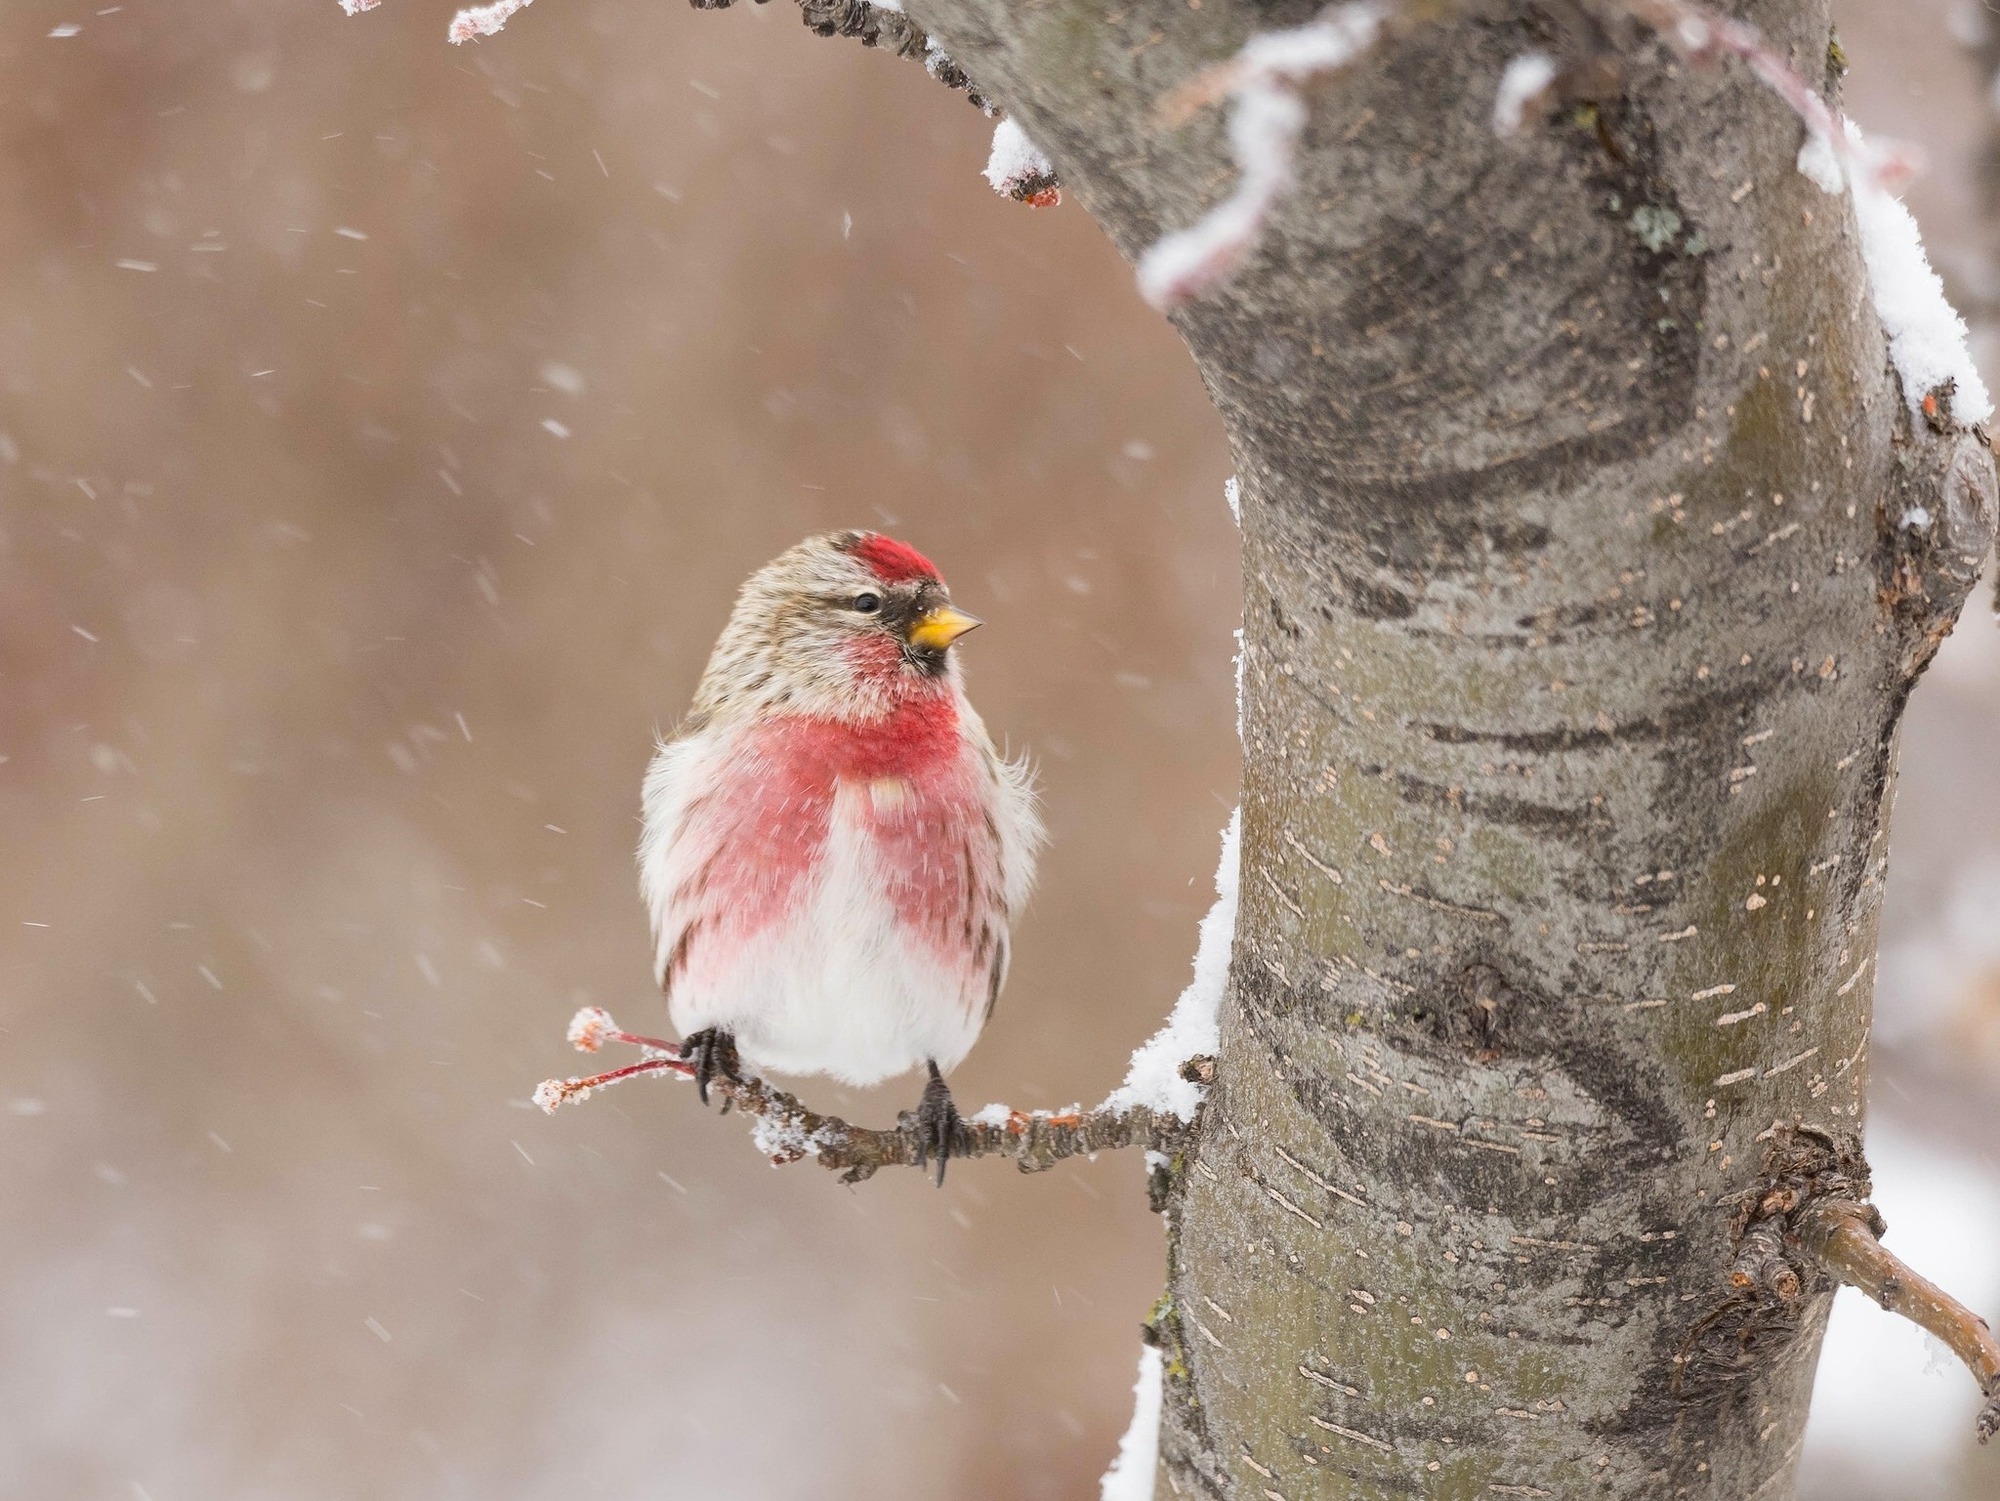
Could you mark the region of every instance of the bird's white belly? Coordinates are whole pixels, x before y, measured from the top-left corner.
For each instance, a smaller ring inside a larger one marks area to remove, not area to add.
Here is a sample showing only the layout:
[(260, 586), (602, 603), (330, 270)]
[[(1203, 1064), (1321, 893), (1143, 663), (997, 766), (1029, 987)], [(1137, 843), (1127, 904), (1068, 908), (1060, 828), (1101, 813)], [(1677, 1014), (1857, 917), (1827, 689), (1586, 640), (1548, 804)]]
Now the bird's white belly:
[(756, 933), (726, 970), (671, 997), (674, 1021), (684, 1034), (712, 1026), (733, 1032), (740, 1054), (753, 1069), (788, 1074), (827, 1074), (854, 1085), (869, 1085), (933, 1062), (948, 1072), (969, 1052), (985, 1020), (987, 978), (950, 961), (893, 912), (886, 894), (880, 847), (871, 832), (867, 803), (895, 796), (894, 788), (842, 783), (835, 795), (828, 840), (794, 916)]

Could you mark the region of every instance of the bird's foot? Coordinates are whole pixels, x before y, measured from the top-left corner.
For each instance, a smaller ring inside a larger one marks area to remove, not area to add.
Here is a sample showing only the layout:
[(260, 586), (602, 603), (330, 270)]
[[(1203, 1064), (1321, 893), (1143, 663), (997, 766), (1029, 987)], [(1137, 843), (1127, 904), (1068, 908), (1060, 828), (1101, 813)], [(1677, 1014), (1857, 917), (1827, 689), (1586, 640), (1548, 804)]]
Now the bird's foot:
[(929, 1079), (911, 1123), (917, 1128), (917, 1166), (924, 1168), (934, 1156), (936, 1163), (936, 1184), (941, 1187), (944, 1180), (946, 1165), (965, 1127), (951, 1094), (935, 1062), (930, 1062)]
[(721, 1029), (711, 1027), (691, 1034), (681, 1041), (679, 1052), (682, 1059), (692, 1061), (694, 1065), (694, 1079), (700, 1101), (706, 1106), (710, 1082), (719, 1076), (735, 1083), (741, 1083), (740, 1061), (733, 1035)]

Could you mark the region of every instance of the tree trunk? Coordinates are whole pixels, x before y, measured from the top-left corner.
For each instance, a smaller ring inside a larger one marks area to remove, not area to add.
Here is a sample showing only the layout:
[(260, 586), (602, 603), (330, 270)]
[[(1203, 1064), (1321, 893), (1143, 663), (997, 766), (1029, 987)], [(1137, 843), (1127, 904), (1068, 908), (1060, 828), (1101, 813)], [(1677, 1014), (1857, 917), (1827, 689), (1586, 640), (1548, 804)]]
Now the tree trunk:
[[(1552, 42), (1542, 21), (1456, 18), (1412, 26), (1315, 95), (1300, 183), (1242, 275), (1177, 315), (1238, 457), (1245, 558), (1243, 892), (1217, 1081), (1170, 1192), (1169, 1292), (1154, 1323), (1168, 1366), (1159, 1496), (1783, 1496), (1789, 1494), (1830, 1290), (1819, 1282), (1786, 1304), (1731, 1293), (1737, 1197), (1759, 1184), (1774, 1122), (1859, 1130), (1895, 727), (1913, 681), (1954, 619), (1990, 539), (1992, 471), (1981, 436), (1915, 423), (1884, 352), (1846, 198), (1827, 197), (1795, 170), (1800, 124), (1739, 68), (1688, 69), (1641, 32), (1622, 39), (1619, 95), (1503, 141), (1490, 125), (1496, 80), (1511, 56)], [(1260, 30), (1307, 20), (1311, 6), (1233, 0), (912, 0), (913, 15), (1030, 134), (1128, 257), (1193, 218), (1232, 181), (1215, 114), (1172, 130), (1153, 116), (1162, 95)], [(1755, 20), (1808, 79), (1828, 74), (1825, 6), (1770, 0)]]

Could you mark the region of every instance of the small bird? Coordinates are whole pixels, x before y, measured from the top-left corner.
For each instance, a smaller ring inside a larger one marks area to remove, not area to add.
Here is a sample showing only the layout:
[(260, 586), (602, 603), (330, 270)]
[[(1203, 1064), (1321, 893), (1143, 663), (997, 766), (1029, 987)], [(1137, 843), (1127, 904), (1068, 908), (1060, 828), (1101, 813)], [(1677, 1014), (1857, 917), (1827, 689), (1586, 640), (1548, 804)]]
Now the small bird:
[(656, 971), (703, 1100), (717, 1072), (736, 1078), (738, 1062), (786, 1074), (823, 1074), (864, 1086), (925, 1066), (929, 1076), (919, 1108), (920, 1165), (934, 1155), (940, 1185), (960, 1120), (943, 1077), (968, 1053), (993, 1009), (1009, 966), (1010, 932), (1027, 899), (1043, 834), (1028, 764), (999, 755), (963, 691), (954, 643), (981, 621), (955, 608), (934, 565), (911, 546), (874, 532), (844, 531), (807, 538), (753, 574), (743, 586), (681, 726), (659, 746), (645, 780), (639, 866), (656, 945)]

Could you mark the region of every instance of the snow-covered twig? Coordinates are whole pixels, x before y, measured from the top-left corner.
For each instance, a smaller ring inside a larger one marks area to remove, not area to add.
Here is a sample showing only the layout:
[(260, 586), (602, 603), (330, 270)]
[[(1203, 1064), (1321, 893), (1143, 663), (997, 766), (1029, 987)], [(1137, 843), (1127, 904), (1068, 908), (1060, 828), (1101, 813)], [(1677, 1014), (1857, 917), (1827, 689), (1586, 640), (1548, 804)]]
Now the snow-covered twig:
[(1252, 36), (1233, 60), (1194, 78), (1168, 98), (1161, 113), (1170, 120), (1224, 96), (1231, 100), (1228, 133), (1232, 156), (1241, 174), (1236, 189), (1193, 225), (1163, 237), (1142, 256), (1137, 273), (1141, 294), (1155, 307), (1168, 310), (1215, 286), (1235, 271), (1254, 248), (1276, 203), (1294, 182), (1298, 142), (1309, 117), (1303, 91), (1308, 83), (1348, 67), (1374, 45), (1392, 8), (1382, 0), (1356, 0), (1333, 7), (1305, 26)]
[(501, 31), (512, 16), (530, 4), (533, 0), (494, 0), (489, 4), (462, 9), (455, 15), (448, 30), (448, 40), (456, 46), (478, 37), (494, 35)]
[(997, 194), (1036, 207), (1057, 206), (1061, 201), (1060, 183), (1053, 165), (1016, 122), (1009, 117), (998, 122), (984, 175)]
[(1868, 145), (1850, 139), (1842, 124), (1820, 93), (1771, 47), (1755, 28), (1689, 0), (1610, 0), (1613, 5), (1655, 31), (1670, 46), (1691, 64), (1708, 65), (1730, 56), (1738, 59), (1821, 139), (1851, 173), (1888, 191), (1908, 181), (1921, 166), (1917, 153), (1887, 141)]
[[(710, 1080), (709, 1090), (756, 1122), (753, 1135), (758, 1148), (778, 1166), (810, 1156), (851, 1184), (863, 1181), (885, 1166), (924, 1166), (929, 1142), (910, 1116), (888, 1130), (862, 1127), (810, 1109), (794, 1096), (750, 1075), (737, 1080), (724, 1074)], [(952, 1157), (1009, 1157), (1024, 1171), (1041, 1171), (1068, 1157), (1133, 1145), (1173, 1151), (1185, 1137), (1185, 1122), (1147, 1108), (1023, 1112), (992, 1104), (962, 1121), (952, 1147)], [(546, 1081), (535, 1090), (534, 1101), (548, 1112), (596, 1090), (650, 1072), (691, 1079), (696, 1069), (671, 1041), (624, 1032), (602, 1008), (587, 1007), (570, 1022), (569, 1039), (580, 1051), (595, 1052), (609, 1040), (640, 1047), (647, 1053), (641, 1062), (589, 1077)]]

